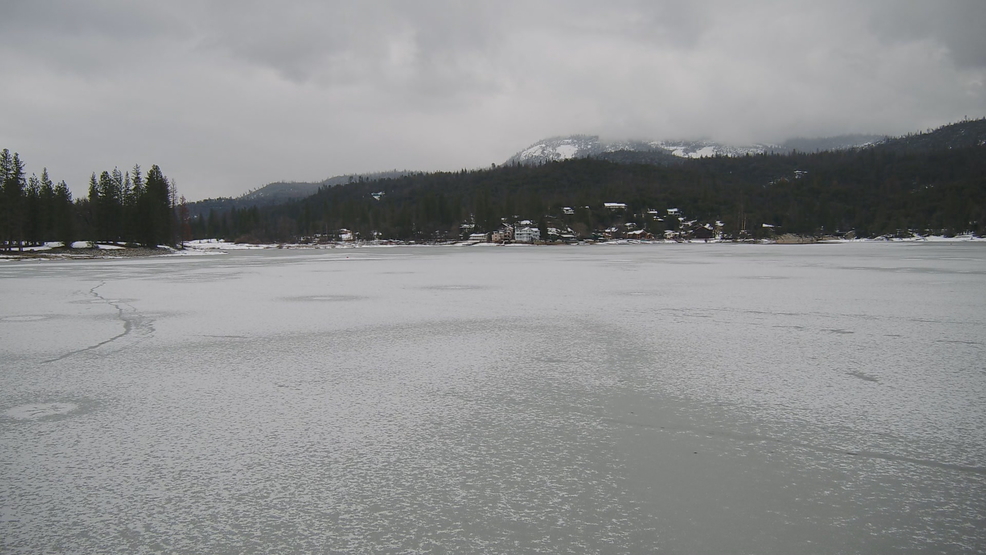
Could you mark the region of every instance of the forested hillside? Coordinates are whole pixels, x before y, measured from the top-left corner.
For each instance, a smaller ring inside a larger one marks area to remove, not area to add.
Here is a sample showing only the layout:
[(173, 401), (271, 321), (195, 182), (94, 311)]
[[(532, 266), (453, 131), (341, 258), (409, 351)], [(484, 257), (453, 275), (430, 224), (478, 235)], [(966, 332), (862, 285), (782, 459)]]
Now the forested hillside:
[(187, 204), (189, 215), (193, 218), (205, 216), (211, 210), (226, 212), (234, 208), (240, 210), (255, 206), (260, 207), (275, 205), (310, 196), (323, 187), (331, 187), (349, 183), (398, 177), (412, 173), (408, 171), (390, 170), (392, 171), (336, 176), (317, 182), (274, 182), (248, 192), (236, 198), (213, 198), (192, 202)]
[[(655, 236), (684, 225), (720, 229), (726, 238), (762, 237), (777, 233), (812, 235), (854, 233), (857, 237), (907, 233), (911, 230), (945, 235), (966, 232), (986, 234), (986, 119), (950, 125), (930, 133), (886, 141), (872, 147), (828, 152), (722, 156), (669, 163), (642, 163), (632, 158), (620, 162), (590, 158), (560, 161), (534, 166), (512, 165), (482, 170), (411, 175), (326, 188), (303, 200), (279, 206), (213, 213), (192, 222), (194, 236), (263, 241), (286, 241), (319, 236), (331, 237), (346, 229), (363, 239), (430, 241), (457, 240), (473, 232), (491, 232), (506, 222), (529, 219), (542, 229), (563, 229), (583, 238), (602, 236), (606, 230), (644, 230)], [(605, 203), (622, 203), (626, 208), (606, 208)], [(673, 207), (681, 216), (667, 216)]]

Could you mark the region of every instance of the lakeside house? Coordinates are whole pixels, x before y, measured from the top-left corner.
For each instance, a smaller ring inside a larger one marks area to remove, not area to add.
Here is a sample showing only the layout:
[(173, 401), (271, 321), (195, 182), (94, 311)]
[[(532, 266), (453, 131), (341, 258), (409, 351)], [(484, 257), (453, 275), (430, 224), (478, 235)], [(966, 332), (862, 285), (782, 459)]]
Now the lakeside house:
[(519, 226), (514, 229), (514, 241), (520, 243), (533, 243), (541, 240), (539, 228), (528, 225), (522, 225), (524, 226)]
[(490, 241), (494, 243), (502, 243), (512, 241), (514, 237), (514, 230), (512, 226), (506, 226), (506, 225), (492, 232)]

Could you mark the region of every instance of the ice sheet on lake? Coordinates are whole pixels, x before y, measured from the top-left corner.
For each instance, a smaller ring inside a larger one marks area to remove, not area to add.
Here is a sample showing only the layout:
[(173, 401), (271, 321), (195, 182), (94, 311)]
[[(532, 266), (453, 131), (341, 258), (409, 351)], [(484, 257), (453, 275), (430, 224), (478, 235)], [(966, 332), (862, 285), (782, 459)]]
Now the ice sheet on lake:
[(672, 245), (506, 249), (412, 248), (334, 251), (239, 250), (226, 256), (31, 263), (0, 266), (4, 289), (0, 317), (0, 552), (331, 552), (576, 553), (599, 552), (980, 552), (986, 549), (986, 416), (984, 248), (971, 244), (812, 244), (790, 248), (759, 245)]

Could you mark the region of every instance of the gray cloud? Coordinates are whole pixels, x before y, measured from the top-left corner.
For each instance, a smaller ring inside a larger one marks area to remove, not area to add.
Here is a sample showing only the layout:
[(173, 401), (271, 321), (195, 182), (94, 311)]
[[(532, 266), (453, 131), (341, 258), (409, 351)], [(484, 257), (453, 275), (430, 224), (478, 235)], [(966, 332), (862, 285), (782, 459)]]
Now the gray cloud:
[(931, 41), (947, 48), (948, 55), (958, 67), (986, 68), (986, 6), (981, 0), (955, 0), (947, 2), (925, 2), (917, 0), (886, 1), (882, 7), (870, 15), (872, 28), (882, 39), (904, 43), (925, 40)]
[(175, 0), (171, 2), (12, 0), (0, 20), (0, 59), (4, 72), (0, 101), (7, 115), (0, 129), (0, 146), (20, 151), (32, 172), (44, 165), (82, 193), (88, 173), (123, 165), (159, 163), (189, 198), (236, 194), (278, 179), (315, 180), (338, 174), (397, 168), (431, 170), (489, 166), (541, 137), (570, 133), (598, 133), (613, 137), (664, 138), (708, 137), (736, 142), (781, 140), (788, 137), (862, 132), (900, 134), (986, 113), (986, 44), (981, 31), (986, 7), (981, 1), (920, 2), (882, 0), (821, 2), (656, 2), (643, 0), (468, 3), (453, 1), (390, 2)]

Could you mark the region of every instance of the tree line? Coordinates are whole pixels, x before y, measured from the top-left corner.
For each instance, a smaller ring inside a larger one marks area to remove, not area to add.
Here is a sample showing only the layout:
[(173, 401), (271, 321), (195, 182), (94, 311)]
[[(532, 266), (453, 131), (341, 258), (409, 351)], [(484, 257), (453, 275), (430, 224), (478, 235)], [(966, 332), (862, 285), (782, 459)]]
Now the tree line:
[(183, 199), (179, 204), (173, 182), (154, 164), (145, 176), (137, 164), (128, 173), (115, 169), (91, 174), (87, 198), (74, 200), (64, 180), (54, 185), (45, 167), (39, 177), (35, 174), (26, 177), (25, 165), (18, 154), (5, 149), (0, 152), (0, 245), (6, 251), (58, 241), (68, 248), (76, 241), (127, 243), (149, 247), (178, 244), (181, 240)]
[[(727, 237), (763, 237), (773, 233), (817, 235), (853, 232), (857, 236), (874, 236), (918, 230), (944, 235), (971, 232), (986, 236), (986, 144), (941, 149), (904, 151), (895, 147), (816, 152), (703, 158), (662, 165), (614, 162), (589, 158), (546, 163), (539, 166), (505, 166), (481, 170), (419, 174), (326, 187), (310, 197), (283, 205), (209, 212), (191, 221), (193, 236), (267, 242), (332, 235), (345, 228), (360, 238), (426, 242), (461, 239), (470, 232), (489, 232), (506, 223), (528, 219), (542, 228), (561, 226), (589, 238), (612, 226), (630, 226), (659, 235), (682, 224), (677, 218), (667, 218), (667, 208), (678, 208), (688, 219), (719, 226)], [(603, 203), (624, 203), (626, 210), (609, 210)]]

